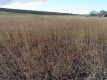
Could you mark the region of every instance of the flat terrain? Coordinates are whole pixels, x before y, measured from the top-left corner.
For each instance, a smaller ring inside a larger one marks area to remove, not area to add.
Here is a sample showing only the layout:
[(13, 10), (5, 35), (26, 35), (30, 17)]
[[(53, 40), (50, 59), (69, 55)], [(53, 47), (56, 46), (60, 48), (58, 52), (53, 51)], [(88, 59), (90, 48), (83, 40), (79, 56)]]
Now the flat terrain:
[(107, 18), (101, 17), (77, 16), (73, 15), (74, 16), (67, 15), (69, 16), (53, 15), (43, 15), (25, 14), (0, 12), (0, 80), (105, 80), (107, 77), (107, 46)]

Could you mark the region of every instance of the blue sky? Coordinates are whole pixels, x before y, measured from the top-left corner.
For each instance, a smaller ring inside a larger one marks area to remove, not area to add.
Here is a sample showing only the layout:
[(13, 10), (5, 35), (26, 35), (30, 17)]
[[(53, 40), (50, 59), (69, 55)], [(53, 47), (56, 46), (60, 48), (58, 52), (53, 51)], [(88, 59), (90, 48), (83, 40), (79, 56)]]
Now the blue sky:
[(91, 11), (95, 10), (98, 11), (103, 10), (107, 10), (107, 0), (0, 0), (0, 7), (11, 8), (21, 9), (34, 10), (47, 11), (62, 12), (74, 13), (81, 14), (87, 14)]

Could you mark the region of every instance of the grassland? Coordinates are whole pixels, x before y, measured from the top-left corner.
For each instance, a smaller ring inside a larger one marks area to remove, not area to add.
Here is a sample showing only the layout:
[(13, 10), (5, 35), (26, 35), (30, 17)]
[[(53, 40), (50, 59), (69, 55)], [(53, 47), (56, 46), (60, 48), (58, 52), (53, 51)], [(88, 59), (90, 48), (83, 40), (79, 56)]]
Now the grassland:
[(107, 74), (107, 48), (107, 19), (105, 18), (94, 17), (74, 16), (64, 16), (56, 15), (58, 16), (52, 15), (43, 15), (23, 14), (19, 14), (0, 12), (0, 80), (106, 80)]

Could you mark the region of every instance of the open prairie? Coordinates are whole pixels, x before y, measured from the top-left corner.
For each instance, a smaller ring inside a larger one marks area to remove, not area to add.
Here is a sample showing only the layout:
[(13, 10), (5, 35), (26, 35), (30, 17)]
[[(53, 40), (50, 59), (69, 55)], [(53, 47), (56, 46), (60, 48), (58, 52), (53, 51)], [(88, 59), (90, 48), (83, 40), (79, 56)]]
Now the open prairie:
[(101, 17), (92, 17), (68, 15), (69, 16), (53, 15), (45, 15), (23, 14), (18, 14), (12, 13), (0, 12), (0, 80), (106, 80), (107, 76), (107, 18)]

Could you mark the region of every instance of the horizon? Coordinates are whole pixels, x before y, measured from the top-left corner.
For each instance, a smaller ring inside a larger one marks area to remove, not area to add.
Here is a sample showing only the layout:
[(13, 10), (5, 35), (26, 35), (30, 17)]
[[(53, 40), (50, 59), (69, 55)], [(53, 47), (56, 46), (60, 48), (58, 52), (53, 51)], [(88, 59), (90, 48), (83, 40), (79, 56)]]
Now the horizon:
[(56, 0), (1, 0), (0, 3), (0, 7), (3, 8), (17, 9), (26, 10), (42, 11), (57, 12), (65, 13), (80, 14), (88, 14), (92, 11), (94, 10), (97, 11), (103, 10), (107, 10), (107, 9), (104, 9), (107, 7), (106, 5), (107, 1), (105, 0), (98, 0), (100, 1), (94, 0), (95, 1), (91, 0), (86, 0), (88, 1), (84, 0), (77, 0), (79, 1), (75, 0), (58, 0), (60, 1)]

